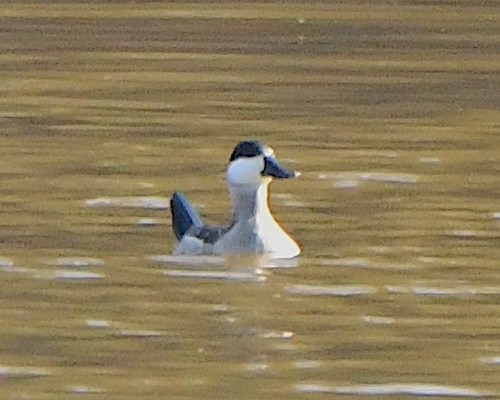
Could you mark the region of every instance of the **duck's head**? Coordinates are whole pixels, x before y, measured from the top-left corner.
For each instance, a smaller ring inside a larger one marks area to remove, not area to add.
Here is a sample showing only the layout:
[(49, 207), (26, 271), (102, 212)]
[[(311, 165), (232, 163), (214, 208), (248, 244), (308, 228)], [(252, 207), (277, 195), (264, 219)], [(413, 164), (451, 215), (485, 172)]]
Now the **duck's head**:
[(228, 183), (232, 186), (238, 186), (242, 185), (247, 186), (258, 186), (265, 182), (269, 183), (273, 178), (282, 179), (294, 178), (300, 175), (300, 173), (288, 170), (281, 165), (274, 156), (273, 150), (257, 141), (242, 141), (234, 149), (230, 157), (227, 172)]

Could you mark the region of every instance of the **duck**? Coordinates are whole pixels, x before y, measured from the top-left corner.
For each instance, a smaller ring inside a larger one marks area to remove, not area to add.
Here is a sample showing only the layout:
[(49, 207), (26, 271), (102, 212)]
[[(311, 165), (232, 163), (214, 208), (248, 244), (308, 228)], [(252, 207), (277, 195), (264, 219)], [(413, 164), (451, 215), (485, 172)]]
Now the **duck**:
[(238, 143), (230, 155), (226, 173), (226, 182), (232, 205), (232, 220), (226, 225), (213, 225), (205, 223), (193, 206), (182, 192), (174, 192), (170, 201), (173, 233), (178, 241), (174, 248), (173, 255), (198, 255), (266, 255), (273, 259), (287, 259), (297, 257), (301, 251), (299, 245), (291, 238), (274, 218), (269, 207), (269, 186), (273, 179), (286, 179), (297, 178), (301, 173), (284, 168), (278, 161), (272, 149), (258, 141), (251, 140)]

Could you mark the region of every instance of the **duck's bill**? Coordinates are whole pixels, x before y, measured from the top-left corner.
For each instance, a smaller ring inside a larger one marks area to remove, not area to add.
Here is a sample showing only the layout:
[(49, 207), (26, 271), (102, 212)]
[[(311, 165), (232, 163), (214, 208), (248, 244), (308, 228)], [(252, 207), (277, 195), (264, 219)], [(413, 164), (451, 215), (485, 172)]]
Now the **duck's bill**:
[(280, 179), (286, 179), (296, 177), (300, 175), (299, 173), (289, 170), (284, 167), (273, 157), (264, 157), (265, 165), (264, 169), (262, 172), (262, 176), (268, 176)]

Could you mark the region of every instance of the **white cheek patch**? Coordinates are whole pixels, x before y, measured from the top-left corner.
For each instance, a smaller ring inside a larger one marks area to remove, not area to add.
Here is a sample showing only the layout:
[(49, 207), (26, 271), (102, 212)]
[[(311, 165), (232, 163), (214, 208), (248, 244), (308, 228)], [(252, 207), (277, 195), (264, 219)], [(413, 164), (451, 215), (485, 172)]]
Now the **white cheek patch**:
[(227, 178), (230, 185), (259, 185), (261, 178), (261, 172), (264, 168), (264, 160), (262, 156), (255, 156), (257, 157), (245, 158), (246, 157), (239, 158), (230, 164), (227, 171)]

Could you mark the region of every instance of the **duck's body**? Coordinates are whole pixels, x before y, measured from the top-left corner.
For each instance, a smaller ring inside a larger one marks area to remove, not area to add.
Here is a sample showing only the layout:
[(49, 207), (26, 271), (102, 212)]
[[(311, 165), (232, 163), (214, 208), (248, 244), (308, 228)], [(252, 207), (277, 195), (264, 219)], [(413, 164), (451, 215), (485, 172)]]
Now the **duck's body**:
[(188, 201), (182, 194), (174, 193), (171, 202), (171, 208), (174, 232), (179, 242), (174, 250), (174, 254), (192, 255), (209, 254), (266, 254), (273, 258), (291, 258), (300, 254), (300, 249), (293, 239), (284, 231), (271, 214), (268, 205), (268, 188), (273, 177), (283, 179), (297, 176), (297, 174), (284, 169), (274, 157), (271, 150), (256, 142), (242, 142), (233, 150), (227, 172), (228, 189), (230, 194), (233, 208), (233, 221), (228, 226), (213, 226), (205, 224)]

